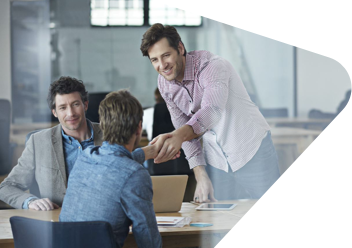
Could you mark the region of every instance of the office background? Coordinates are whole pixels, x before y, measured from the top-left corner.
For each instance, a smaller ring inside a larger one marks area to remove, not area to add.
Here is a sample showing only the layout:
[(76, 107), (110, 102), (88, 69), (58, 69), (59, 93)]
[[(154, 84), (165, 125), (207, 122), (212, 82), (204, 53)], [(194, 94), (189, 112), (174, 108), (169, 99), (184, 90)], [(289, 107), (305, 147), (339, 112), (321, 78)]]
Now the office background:
[[(139, 49), (142, 36), (149, 26), (127, 26), (103, 27), (91, 25), (91, 4), (99, 0), (59, 0), (28, 1), (4, 0), (0, 3), (0, 83), (1, 87), (0, 98), (9, 99), (12, 105), (12, 124), (10, 130), (10, 142), (17, 146), (9, 154), (12, 163), (7, 163), (1, 171), (6, 174), (16, 163), (24, 148), (24, 136), (32, 130), (46, 128), (54, 118), (47, 106), (46, 99), (49, 84), (61, 76), (68, 75), (83, 80), (90, 94), (128, 88), (137, 97), (145, 108), (155, 105), (153, 93), (157, 85), (157, 74), (147, 58), (143, 57)], [(284, 123), (267, 119), (272, 128), (273, 141), (279, 157), (280, 173), (284, 172), (322, 131), (329, 124), (350, 87), (350, 79), (344, 68), (337, 62), (329, 58), (224, 24), (202, 17), (201, 24), (189, 27), (177, 27), (187, 50), (208, 50), (225, 58), (231, 62), (241, 77), (253, 101), (262, 109), (285, 109), (288, 114), (278, 115), (285, 118)], [(309, 114), (313, 109), (330, 114), (326, 120), (310, 123)], [(135, 3), (140, 4), (142, 0), (123, 1), (119, 0), (102, 0), (101, 2), (113, 1), (125, 4)], [(169, 16), (170, 11), (160, 10), (161, 15)], [(160, 0), (143, 0), (151, 5)], [(171, 13), (184, 14), (181, 9)], [(91, 100), (90, 111), (94, 108)], [(280, 126), (291, 129), (276, 128)]]
[[(142, 36), (148, 27), (93, 27), (90, 22), (90, 0), (18, 1), (3, 0), (0, 4), (0, 55), (0, 78), (1, 86), (0, 98), (11, 99), (14, 112), (13, 123), (25, 123), (33, 121), (33, 114), (44, 113), (48, 111), (45, 98), (49, 84), (63, 74), (84, 80), (90, 93), (110, 91), (128, 87), (139, 99), (144, 107), (153, 106), (153, 91), (157, 85), (156, 81), (157, 75), (147, 58), (142, 56), (139, 48)], [(261, 108), (287, 108), (290, 116), (306, 117), (311, 109), (318, 109), (325, 112), (335, 112), (346, 91), (350, 89), (350, 80), (344, 68), (336, 61), (307, 51), (236, 28), (202, 17), (202, 24), (197, 27), (179, 27), (178, 30), (188, 51), (205, 49), (221, 56), (230, 61), (239, 73), (253, 99)]]

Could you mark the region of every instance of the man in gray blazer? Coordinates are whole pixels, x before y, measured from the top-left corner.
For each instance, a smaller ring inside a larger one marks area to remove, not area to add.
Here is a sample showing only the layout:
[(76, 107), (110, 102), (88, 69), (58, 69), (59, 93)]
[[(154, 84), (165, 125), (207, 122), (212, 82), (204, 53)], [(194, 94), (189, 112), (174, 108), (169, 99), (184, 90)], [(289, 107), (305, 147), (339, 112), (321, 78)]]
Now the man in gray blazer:
[[(8, 176), (0, 185), (0, 199), (15, 208), (20, 208), (40, 210), (50, 210), (61, 206), (66, 192), (68, 176), (78, 156), (82, 150), (91, 145), (102, 145), (102, 133), (98, 123), (92, 123), (86, 119), (85, 113), (88, 108), (88, 92), (86, 91), (82, 81), (69, 77), (62, 77), (51, 84), (47, 100), (50, 108), (54, 116), (58, 118), (60, 124), (52, 128), (46, 129), (31, 135), (27, 143), (22, 155), (19, 159), (17, 164)], [(30, 188), (31, 193), (24, 192)]]

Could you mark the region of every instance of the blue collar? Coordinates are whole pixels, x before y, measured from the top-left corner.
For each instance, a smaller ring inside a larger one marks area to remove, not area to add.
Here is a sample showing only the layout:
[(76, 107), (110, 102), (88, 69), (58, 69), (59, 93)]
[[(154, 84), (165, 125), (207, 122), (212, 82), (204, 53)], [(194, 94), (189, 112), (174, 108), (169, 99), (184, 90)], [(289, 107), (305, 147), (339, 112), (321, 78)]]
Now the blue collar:
[[(94, 140), (94, 131), (92, 127), (92, 124), (87, 119), (87, 124), (89, 129), (90, 129), (91, 135), (92, 136), (88, 139), (81, 142), (88, 142)], [(63, 128), (61, 127), (62, 132), (62, 136), (64, 140), (65, 141), (69, 143), (72, 143), (73, 139), (74, 140), (76, 139), (72, 137), (65, 134)]]

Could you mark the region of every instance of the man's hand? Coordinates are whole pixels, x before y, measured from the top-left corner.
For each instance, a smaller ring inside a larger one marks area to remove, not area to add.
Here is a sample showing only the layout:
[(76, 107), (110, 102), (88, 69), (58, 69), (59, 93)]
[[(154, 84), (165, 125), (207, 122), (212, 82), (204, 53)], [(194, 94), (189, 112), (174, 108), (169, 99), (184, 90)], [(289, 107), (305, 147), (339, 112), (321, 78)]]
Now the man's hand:
[[(154, 160), (155, 163), (161, 163), (167, 161), (171, 159), (180, 151), (182, 143), (185, 141), (188, 141), (195, 138), (199, 136), (200, 135), (195, 134), (192, 127), (188, 125), (184, 125), (171, 133), (172, 137), (169, 138), (165, 141), (163, 146), (158, 155)], [(152, 140), (151, 144), (153, 144), (159, 139), (160, 135), (159, 136)]]
[[(159, 156), (160, 152), (165, 144), (165, 142), (173, 136), (172, 133), (165, 133), (167, 134), (162, 134), (156, 137), (154, 142), (154, 138), (151, 143), (151, 144), (153, 143), (155, 145), (156, 149), (156, 153), (154, 157), (154, 158), (158, 156)], [(180, 150), (178, 150), (174, 156), (169, 159), (169, 160), (179, 158), (180, 156)]]
[[(158, 136), (151, 141), (149, 146), (143, 147), (142, 150), (144, 151), (145, 155), (145, 160), (151, 159), (155, 159), (162, 148), (165, 141), (166, 140), (171, 137), (172, 137), (172, 135), (171, 133), (167, 133)], [(175, 159), (180, 157), (180, 151), (178, 151), (172, 159)]]
[(209, 178), (204, 166), (200, 165), (202, 166), (198, 166), (193, 169), (194, 171), (197, 183), (195, 192), (194, 197), (194, 202), (200, 202), (198, 203), (204, 202), (217, 201), (214, 196), (214, 191), (212, 183), (210, 179)]
[(29, 209), (38, 210), (46, 211), (56, 209), (60, 207), (56, 204), (52, 202), (48, 198), (44, 198), (42, 199), (38, 199), (31, 202), (30, 203), (28, 207)]
[[(154, 139), (152, 140), (151, 144), (156, 144), (154, 145), (161, 144), (160, 140), (165, 142), (162, 142), (162, 147), (157, 156), (154, 160), (155, 163), (160, 163), (168, 161), (175, 158), (174, 157), (178, 154), (178, 158), (179, 156), (181, 147), (183, 140), (178, 136), (171, 133), (167, 134), (163, 134), (158, 136)], [(169, 135), (167, 139), (165, 139), (165, 135)]]

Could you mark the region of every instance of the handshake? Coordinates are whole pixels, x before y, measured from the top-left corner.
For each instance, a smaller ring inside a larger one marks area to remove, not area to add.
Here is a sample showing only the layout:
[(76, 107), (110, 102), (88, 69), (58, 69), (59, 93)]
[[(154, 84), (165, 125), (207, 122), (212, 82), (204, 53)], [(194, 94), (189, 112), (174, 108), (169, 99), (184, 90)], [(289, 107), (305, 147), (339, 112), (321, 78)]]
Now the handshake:
[(146, 159), (149, 158), (149, 159), (153, 158), (155, 163), (162, 163), (170, 160), (175, 159), (180, 157), (180, 151), (183, 140), (173, 132), (171, 133), (162, 134), (154, 138), (150, 143), (151, 152), (150, 156), (147, 156), (147, 151), (145, 150), (146, 155)]

